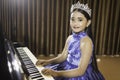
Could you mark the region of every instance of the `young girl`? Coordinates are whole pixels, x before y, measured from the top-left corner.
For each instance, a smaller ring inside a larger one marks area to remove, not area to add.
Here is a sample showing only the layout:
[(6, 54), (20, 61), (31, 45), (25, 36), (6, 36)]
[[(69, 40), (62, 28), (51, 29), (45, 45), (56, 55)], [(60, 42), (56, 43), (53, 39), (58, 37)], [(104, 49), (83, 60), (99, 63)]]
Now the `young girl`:
[(87, 5), (81, 4), (79, 2), (73, 5), (72, 5), (71, 9), (70, 24), (72, 31), (72, 35), (71, 35), (67, 38), (65, 46), (63, 50), (62, 54), (55, 58), (47, 60), (38, 60), (36, 64), (38, 65), (42, 65), (46, 67), (46, 68), (42, 70), (42, 73), (45, 75), (52, 75), (55, 79), (56, 80), (104, 80), (104, 78), (97, 68), (93, 65), (93, 63), (95, 59), (92, 58), (94, 58), (93, 51), (93, 45), (92, 40), (88, 33), (88, 28), (91, 23), (91, 11), (88, 7)]

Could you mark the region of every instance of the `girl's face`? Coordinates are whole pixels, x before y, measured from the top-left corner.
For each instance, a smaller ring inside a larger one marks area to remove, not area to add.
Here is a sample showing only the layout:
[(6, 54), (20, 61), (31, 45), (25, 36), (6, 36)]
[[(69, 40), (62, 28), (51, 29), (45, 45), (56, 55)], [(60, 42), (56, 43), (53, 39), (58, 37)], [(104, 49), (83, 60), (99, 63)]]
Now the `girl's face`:
[(70, 25), (73, 32), (77, 33), (85, 30), (85, 28), (89, 25), (90, 21), (86, 19), (86, 17), (81, 13), (77, 11), (73, 11), (75, 12), (71, 13), (70, 21)]

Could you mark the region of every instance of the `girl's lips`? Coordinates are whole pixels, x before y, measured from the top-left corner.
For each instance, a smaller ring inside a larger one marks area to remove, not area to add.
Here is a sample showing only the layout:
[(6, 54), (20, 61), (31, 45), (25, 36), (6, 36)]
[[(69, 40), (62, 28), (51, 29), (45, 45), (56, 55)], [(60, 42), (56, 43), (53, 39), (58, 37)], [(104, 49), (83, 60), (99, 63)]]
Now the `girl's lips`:
[(78, 27), (72, 27), (75, 29), (80, 28)]

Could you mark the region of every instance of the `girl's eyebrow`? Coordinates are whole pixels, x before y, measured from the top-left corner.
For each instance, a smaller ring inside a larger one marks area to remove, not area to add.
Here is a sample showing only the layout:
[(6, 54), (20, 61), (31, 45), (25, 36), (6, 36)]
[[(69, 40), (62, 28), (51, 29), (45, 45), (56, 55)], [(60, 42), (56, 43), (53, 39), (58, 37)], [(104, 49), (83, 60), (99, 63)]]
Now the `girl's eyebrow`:
[(82, 17), (78, 17), (78, 19), (84, 19)]
[[(83, 18), (81, 17), (77, 17), (78, 18)], [(75, 18), (75, 17), (71, 17), (71, 18)]]
[(69, 18), (72, 19), (74, 19), (74, 17)]
[(73, 18), (74, 18), (74, 16), (70, 17)]
[[(83, 17), (77, 17), (77, 19), (83, 19)], [(75, 19), (74, 15), (72, 18), (71, 16), (71, 19)]]

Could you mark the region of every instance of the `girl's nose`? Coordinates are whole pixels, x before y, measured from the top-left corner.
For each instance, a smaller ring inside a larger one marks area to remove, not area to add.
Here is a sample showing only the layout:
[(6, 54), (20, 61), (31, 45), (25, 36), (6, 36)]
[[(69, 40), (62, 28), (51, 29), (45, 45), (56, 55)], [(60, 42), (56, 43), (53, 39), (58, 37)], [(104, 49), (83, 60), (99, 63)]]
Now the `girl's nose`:
[(74, 25), (75, 26), (77, 26), (77, 22), (75, 20)]

